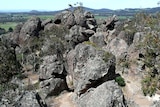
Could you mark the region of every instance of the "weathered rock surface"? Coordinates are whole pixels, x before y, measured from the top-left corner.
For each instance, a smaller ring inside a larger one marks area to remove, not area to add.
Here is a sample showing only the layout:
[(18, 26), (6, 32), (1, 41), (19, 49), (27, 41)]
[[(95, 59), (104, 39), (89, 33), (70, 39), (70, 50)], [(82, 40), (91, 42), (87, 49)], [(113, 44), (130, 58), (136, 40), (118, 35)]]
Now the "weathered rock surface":
[(16, 107), (48, 107), (44, 104), (43, 103), (42, 101), (39, 100), (41, 100), (38, 94), (39, 93), (31, 92), (25, 91), (27, 92), (24, 92), (17, 102), (13, 105)]
[(116, 58), (117, 58), (122, 55), (122, 54), (127, 52), (128, 46), (126, 42), (124, 40), (117, 37), (115, 38), (112, 40), (111, 40), (110, 44), (109, 42), (106, 48), (106, 50), (107, 50), (112, 53), (112, 54), (116, 56)]
[(31, 18), (26, 22), (25, 23), (21, 29), (19, 37), (23, 39), (24, 40), (25, 40), (29, 37), (27, 36), (38, 36), (39, 32), (41, 29), (41, 22), (40, 18), (36, 17), (33, 17)]
[(96, 46), (101, 47), (105, 46), (106, 45), (105, 41), (104, 37), (105, 39), (105, 33), (101, 32), (96, 32), (94, 35), (89, 38), (89, 40), (94, 43), (95, 43)]
[(56, 24), (62, 24), (68, 27), (69, 28), (73, 26), (74, 24), (75, 26), (75, 18), (74, 14), (70, 11), (64, 11), (61, 13), (56, 15), (53, 22)]
[(76, 99), (77, 105), (79, 105), (79, 107), (127, 107), (125, 103), (125, 100), (122, 92), (117, 84), (113, 81), (108, 81), (110, 82), (106, 82), (96, 88), (92, 88), (89, 90), (83, 95)]
[(72, 47), (75, 47), (76, 45), (85, 41), (88, 41), (89, 40), (89, 36), (90, 38), (95, 32), (92, 30), (87, 29), (83, 27), (77, 25), (73, 26), (70, 30), (70, 31), (69, 35), (65, 35), (67, 36), (65, 37), (67, 41), (69, 41), (71, 43)]
[(41, 98), (37, 92), (33, 91), (24, 91), (20, 90), (16, 89), (18, 90), (12, 90), (8, 91), (4, 94), (7, 94), (3, 96), (0, 101), (0, 106), (3, 107), (47, 107), (47, 106), (43, 100)]
[(153, 103), (150, 107), (160, 107), (160, 101), (157, 101)]
[(40, 82), (40, 91), (42, 94), (42, 98), (44, 98), (60, 94), (60, 92), (64, 90), (65, 89), (67, 89), (67, 87), (65, 79), (66, 74), (64, 69), (63, 60), (64, 59), (58, 59), (56, 55), (52, 55), (54, 56), (47, 56), (43, 58), (43, 63), (40, 67), (39, 75), (41, 76), (39, 76)]
[(43, 21), (42, 20), (41, 26), (43, 27), (50, 23), (52, 23), (52, 19), (47, 19)]
[[(98, 86), (99, 84), (103, 83), (103, 82), (114, 78), (115, 74), (115, 66), (114, 68), (115, 61), (115, 57), (112, 55), (108, 56), (108, 59), (106, 59), (106, 62), (103, 60), (105, 52), (103, 51), (99, 51), (95, 49), (97, 48), (91, 47), (93, 46), (82, 44), (80, 44), (75, 47), (75, 50), (71, 50), (68, 55), (68, 60), (67, 58), (68, 64), (68, 73), (72, 76), (73, 80), (74, 91), (80, 95), (81, 94), (85, 93), (89, 88)], [(69, 59), (72, 58), (74, 59)]]

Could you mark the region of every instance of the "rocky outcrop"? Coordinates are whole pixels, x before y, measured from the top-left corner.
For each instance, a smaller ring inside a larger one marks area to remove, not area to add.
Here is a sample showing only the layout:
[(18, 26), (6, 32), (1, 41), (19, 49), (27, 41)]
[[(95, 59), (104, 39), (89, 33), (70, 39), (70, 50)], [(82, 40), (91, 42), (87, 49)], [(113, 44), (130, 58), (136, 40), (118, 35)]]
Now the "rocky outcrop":
[(127, 44), (124, 40), (119, 38), (120, 37), (118, 37), (114, 38), (114, 39), (110, 41), (110, 44), (109, 42), (106, 48), (106, 50), (107, 50), (112, 53), (112, 54), (116, 56), (116, 58), (120, 57), (120, 56), (128, 51), (127, 48), (128, 50), (128, 45)]
[[(74, 10), (70, 9), (63, 11), (55, 16), (54, 20), (50, 19), (42, 21), (38, 18), (34, 17), (28, 20), (26, 23), (18, 25), (14, 31), (6, 40), (12, 39), (13, 42), (9, 41), (12, 44), (0, 44), (1, 52), (2, 57), (0, 69), (1, 69), (2, 73), (0, 73), (0, 83), (8, 82), (9, 81), (14, 84), (18, 85), (21, 89), (16, 88), (12, 91), (5, 90), (6, 87), (0, 84), (0, 88), (2, 87), (5, 92), (3, 96), (0, 96), (0, 106), (6, 106), (27, 107), (31, 106), (40, 107), (47, 107), (42, 99), (46, 101), (48, 105), (55, 106), (68, 105), (76, 105), (80, 107), (137, 107), (142, 105), (140, 98), (144, 98), (147, 101), (145, 96), (143, 96), (141, 86), (147, 94), (152, 95), (160, 86), (159, 78), (160, 68), (160, 49), (159, 44), (160, 40), (158, 31), (151, 31), (151, 28), (146, 28), (142, 31), (136, 32), (137, 21), (146, 18), (140, 18), (133, 22), (129, 21), (120, 23), (115, 15), (108, 18), (97, 23), (97, 21), (92, 13), (83, 11), (82, 7), (78, 7)], [(17, 65), (19, 60), (23, 66), (23, 72), (27, 74), (26, 77), (33, 74), (33, 70), (36, 75), (36, 84), (31, 84), (31, 89), (29, 86), (30, 81), (28, 81), (28, 88), (22, 83), (11, 78), (18, 72), (14, 72), (18, 67), (14, 65)], [(156, 107), (160, 106), (158, 101), (151, 106)], [(121, 89), (118, 85), (127, 87), (123, 87), (124, 97)], [(143, 22), (143, 24), (148, 23), (146, 26), (148, 26), (150, 20), (148, 20)], [(124, 83), (124, 78), (128, 82)], [(11, 96), (10, 101), (7, 96)], [(134, 100), (138, 97), (139, 101)], [(17, 63), (11, 60), (17, 60)], [(123, 85), (119, 85), (121, 81)], [(63, 101), (61, 97), (65, 97)], [(71, 101), (74, 100), (76, 104)], [(134, 24), (131, 27), (130, 24)], [(5, 73), (10, 73), (6, 75)]]
[(17, 102), (15, 102), (14, 106), (17, 107), (47, 107), (47, 106), (41, 99), (38, 93), (33, 92), (29, 92), (27, 91), (23, 93), (19, 98)]
[(123, 94), (118, 85), (113, 81), (108, 81), (110, 82), (106, 82), (96, 88), (92, 88), (90, 89), (83, 95), (77, 99), (76, 100), (78, 106), (81, 107), (127, 107), (125, 101)]
[(41, 31), (41, 22), (40, 18), (36, 17), (33, 17), (31, 18), (26, 22), (25, 23), (21, 29), (19, 37), (20, 38), (23, 40), (25, 40), (30, 36), (38, 36), (39, 34), (40, 29)]
[(70, 51), (67, 58), (68, 64), (68, 70), (67, 70), (70, 76), (71, 74), (73, 81), (73, 83), (74, 91), (80, 95), (86, 92), (89, 88), (94, 87), (96, 87), (106, 81), (114, 79), (115, 73), (115, 57), (111, 54), (107, 54), (109, 55), (105, 57), (105, 55), (107, 52), (95, 50), (97, 49), (93, 47), (92, 46), (83, 44), (80, 44), (75, 47), (75, 50)]
[(105, 33), (101, 32), (96, 32), (94, 35), (89, 38), (90, 42), (92, 42), (96, 44), (96, 46), (101, 47), (105, 46), (106, 45), (105, 40)]
[(26, 91), (18, 89), (14, 90), (10, 90), (5, 92), (4, 97), (3, 95), (0, 101), (0, 106), (3, 107), (47, 107), (47, 106), (44, 101), (45, 100), (42, 100), (38, 93), (34, 91), (27, 91), (26, 89)]
[(41, 25), (43, 29), (44, 27), (45, 26), (50, 23), (52, 23), (52, 19), (47, 19), (43, 21), (42, 21)]
[(56, 24), (62, 24), (68, 27), (69, 28), (70, 28), (75, 25), (75, 18), (74, 14), (70, 11), (64, 11), (61, 13), (56, 15), (53, 22)]
[(63, 63), (63, 59), (59, 59), (59, 56), (54, 55), (52, 56), (47, 56), (43, 58), (43, 62), (41, 66), (40, 67), (39, 74), (40, 72), (39, 76), (40, 75), (39, 77), (40, 81), (40, 92), (42, 93), (41, 97), (45, 99), (45, 98), (56, 95), (60, 94), (63, 90), (67, 89), (67, 87), (65, 79), (66, 74)]
[(76, 25), (74, 26), (70, 29), (70, 33), (68, 35), (67, 34), (65, 38), (67, 42), (68, 41), (72, 46), (73, 47), (77, 46), (76, 45), (85, 41), (88, 41), (89, 40), (89, 36), (90, 38), (95, 32), (93, 30), (87, 29), (83, 27)]

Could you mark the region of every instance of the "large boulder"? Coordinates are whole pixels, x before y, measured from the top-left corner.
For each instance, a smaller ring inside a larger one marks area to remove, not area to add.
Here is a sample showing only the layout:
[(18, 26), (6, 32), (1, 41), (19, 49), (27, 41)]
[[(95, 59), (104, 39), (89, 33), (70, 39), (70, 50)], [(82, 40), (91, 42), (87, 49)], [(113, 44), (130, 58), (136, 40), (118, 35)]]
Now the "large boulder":
[(55, 55), (51, 56), (46, 56), (43, 58), (43, 62), (41, 66), (40, 67), (39, 74), (40, 72), (39, 77), (42, 81), (43, 80), (49, 79), (53, 77), (55, 73), (56, 74), (63, 75), (64, 74), (64, 70), (63, 61), (58, 60), (57, 56)]
[(52, 23), (52, 19), (47, 19), (43, 21), (42, 21), (41, 25), (44, 29), (44, 25), (45, 26), (50, 23)]
[(67, 35), (66, 35), (65, 39), (66, 37), (66, 41), (69, 41), (71, 43), (72, 47), (75, 47), (76, 45), (85, 41), (88, 41), (89, 40), (89, 36), (90, 38), (95, 32), (93, 30), (87, 29), (83, 27), (77, 25), (73, 26), (70, 30), (70, 33)]
[(38, 93), (34, 91), (25, 90), (25, 91), (21, 89), (18, 89), (14, 90), (10, 90), (6, 91), (0, 100), (0, 107), (47, 107), (47, 106), (44, 100), (42, 100)]
[(74, 14), (70, 11), (65, 11), (61, 12), (61, 13), (56, 15), (53, 22), (56, 24), (62, 24), (68, 27), (69, 28), (75, 25), (75, 18)]
[(33, 92), (31, 91), (32, 92), (27, 91), (25, 92), (21, 95), (22, 96), (18, 98), (20, 99), (13, 105), (16, 107), (48, 107), (46, 105), (42, 103), (43, 102), (39, 100), (41, 100), (38, 94), (38, 93)]
[(96, 32), (94, 35), (89, 38), (90, 41), (94, 43), (99, 47), (105, 46), (106, 45), (105, 41), (104, 37), (105, 39), (105, 33), (101, 32)]
[(115, 73), (115, 57), (111, 54), (110, 53), (99, 50), (97, 50), (92, 46), (84, 44), (80, 44), (75, 47), (75, 50), (71, 50), (68, 54), (67, 58), (68, 68), (68, 74), (72, 76), (73, 82), (74, 91), (79, 95), (80, 95), (86, 92), (89, 88), (94, 87), (95, 87), (99, 84), (103, 83), (105, 81), (114, 79)]
[(31, 18), (27, 20), (21, 29), (20, 33), (19, 38), (22, 38), (22, 40), (26, 40), (29, 36), (38, 36), (39, 34), (40, 29), (41, 31), (41, 22), (40, 18), (36, 17), (31, 17)]
[(83, 95), (80, 97), (76, 99), (75, 99), (77, 103), (78, 106), (81, 107), (127, 107), (126, 103), (125, 105), (125, 100), (123, 94), (121, 90), (115, 81), (110, 81), (106, 82), (96, 88), (92, 88)]
[(61, 57), (54, 55), (52, 56), (46, 56), (43, 58), (43, 62), (40, 67), (39, 74), (40, 72), (39, 76), (40, 82), (40, 90), (42, 98), (44, 98), (44, 99), (48, 97), (60, 94), (63, 90), (67, 89), (67, 87), (65, 79), (66, 75), (65, 70), (63, 64), (63, 59)]
[(84, 15), (83, 11), (82, 10), (77, 8), (74, 12), (75, 19), (76, 23), (76, 25), (78, 25), (82, 27), (87, 27), (86, 20), (87, 22), (87, 19)]
[(119, 38), (120, 37), (117, 37), (115, 38), (109, 42), (107, 46), (106, 45), (106, 50), (110, 52), (114, 55), (116, 56), (116, 58), (120, 57), (122, 54), (127, 52), (128, 51), (127, 48), (128, 50), (128, 45), (127, 44), (124, 40)]

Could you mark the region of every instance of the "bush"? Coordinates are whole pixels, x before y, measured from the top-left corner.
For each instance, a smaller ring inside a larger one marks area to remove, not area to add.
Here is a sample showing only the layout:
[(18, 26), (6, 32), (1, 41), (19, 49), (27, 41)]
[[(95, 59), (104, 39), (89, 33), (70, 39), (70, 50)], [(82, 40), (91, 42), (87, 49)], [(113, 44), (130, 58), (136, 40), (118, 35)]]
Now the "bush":
[(11, 41), (7, 40), (9, 39), (4, 39), (4, 37), (2, 41), (2, 38), (0, 38), (1, 39), (0, 42), (0, 57), (1, 55), (0, 60), (0, 85), (1, 83), (5, 83), (7, 82), (15, 75), (20, 72), (21, 67), (18, 61), (17, 60), (15, 50), (11, 45)]
[(5, 91), (13, 89), (14, 91), (14, 89), (18, 88), (18, 85), (11, 83), (4, 83), (6, 84), (2, 83), (4, 84), (0, 84), (0, 95), (2, 95)]
[(90, 45), (96, 48), (98, 46), (96, 44), (90, 41), (85, 41), (84, 44)]
[(123, 78), (120, 76), (119, 76), (115, 78), (115, 80), (118, 84), (120, 86), (124, 87), (126, 84), (124, 78)]
[(113, 57), (113, 54), (108, 52), (105, 52), (103, 56), (103, 60), (106, 62), (108, 62), (111, 57)]
[(146, 96), (147, 95), (151, 96), (155, 94), (156, 92), (157, 87), (158, 83), (158, 80), (160, 80), (156, 77), (153, 78), (151, 75), (147, 75), (142, 81), (142, 90), (144, 95)]

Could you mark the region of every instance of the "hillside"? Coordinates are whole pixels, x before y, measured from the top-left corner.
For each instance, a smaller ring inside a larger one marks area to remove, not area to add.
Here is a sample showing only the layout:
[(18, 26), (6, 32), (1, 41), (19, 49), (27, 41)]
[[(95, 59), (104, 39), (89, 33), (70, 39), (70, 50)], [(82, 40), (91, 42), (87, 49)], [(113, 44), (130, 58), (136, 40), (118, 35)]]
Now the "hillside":
[[(77, 7), (73, 9), (61, 11), (54, 16), (54, 18), (50, 18), (43, 20), (36, 16), (31, 17), (24, 23), (19, 23), (16, 27), (13, 32), (9, 32), (0, 36), (0, 107), (159, 107), (160, 105), (160, 28), (160, 23), (159, 25), (160, 16), (158, 13), (153, 15), (145, 13), (140, 13), (130, 20), (119, 20), (116, 15), (111, 16), (104, 19), (96, 19), (93, 14), (95, 10), (89, 10), (93, 12), (84, 11), (82, 8)], [(99, 11), (104, 12), (106, 11), (111, 12), (111, 10), (102, 9)], [(133, 9), (122, 10), (125, 11), (138, 11)], [(34, 10), (34, 14), (39, 12)]]

